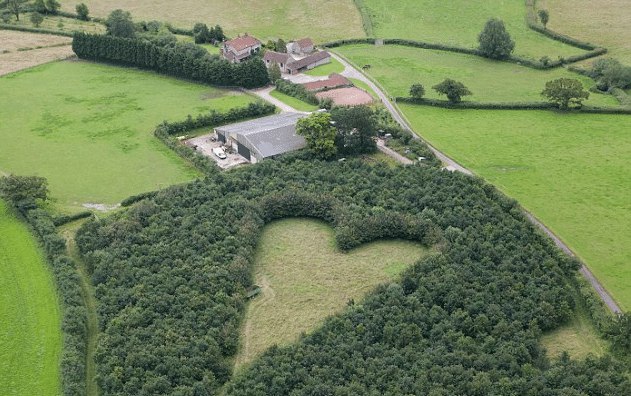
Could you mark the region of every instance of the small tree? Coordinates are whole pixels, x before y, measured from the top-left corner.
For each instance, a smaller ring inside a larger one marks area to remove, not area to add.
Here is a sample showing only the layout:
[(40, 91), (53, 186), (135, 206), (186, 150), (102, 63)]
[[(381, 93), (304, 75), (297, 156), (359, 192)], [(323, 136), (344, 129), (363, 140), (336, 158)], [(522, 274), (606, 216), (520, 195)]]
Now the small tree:
[(444, 81), (432, 87), (440, 94), (446, 95), (448, 99), (452, 103), (457, 103), (461, 102), (463, 96), (471, 95), (472, 93), (465, 87), (463, 83), (450, 79), (445, 79)]
[(273, 62), (268, 70), (269, 77), (270, 81), (274, 84), (277, 80), (281, 79), (281, 70), (279, 66), (276, 62)]
[(4, 197), (20, 210), (30, 209), (35, 207), (38, 199), (46, 201), (48, 192), (47, 181), (45, 178), (33, 176), (19, 176), (11, 175), (6, 177), (0, 178), (0, 194)]
[(553, 103), (556, 103), (560, 109), (568, 109), (571, 104), (575, 104), (580, 107), (582, 105), (582, 101), (589, 98), (589, 92), (585, 91), (582, 84), (579, 80), (566, 78), (561, 78), (547, 82), (545, 88), (541, 94)]
[(543, 9), (542, 9), (538, 11), (538, 13), (539, 19), (545, 28), (547, 29), (547, 24), (549, 21), (549, 13), (547, 10)]
[(515, 48), (515, 44), (506, 30), (504, 23), (501, 20), (494, 18), (488, 20), (483, 30), (478, 37), (479, 43), (479, 49), (484, 56), (494, 59), (504, 59), (508, 58)]
[(61, 6), (61, 4), (56, 0), (45, 0), (45, 4), (47, 12), (48, 13), (54, 15), (56, 15)]
[(335, 143), (336, 133), (336, 129), (331, 124), (331, 115), (327, 113), (320, 113), (316, 112), (305, 118), (300, 119), (297, 124), (296, 133), (305, 138), (309, 151), (317, 158), (327, 159), (336, 155), (336, 147)]
[(206, 24), (200, 23), (196, 23), (193, 28), (193, 30), (194, 40), (196, 44), (201, 44), (210, 41), (210, 31), (207, 26)]
[(90, 19), (89, 16), (89, 10), (86, 4), (82, 3), (76, 5), (75, 9), (78, 16), (81, 20), (87, 21)]
[(32, 24), (36, 27), (39, 27), (43, 21), (44, 19), (43, 15), (38, 12), (33, 12), (30, 16), (30, 20)]
[(209, 41), (213, 42), (212, 43), (225, 41), (226, 37), (220, 25), (217, 25), (211, 28), (210, 27)]
[(35, 0), (33, 4), (34, 10), (39, 13), (43, 14), (47, 13), (47, 9), (44, 0)]
[(16, 21), (19, 21), (19, 17), (21, 12), (22, 12), (22, 5), (27, 1), (25, 0), (6, 0), (4, 4), (5, 8), (12, 14), (16, 17)]
[(282, 39), (278, 39), (276, 42), (275, 47), (277, 52), (284, 53), (288, 52), (287, 51), (287, 49), (285, 41)]
[(130, 38), (135, 36), (135, 28), (133, 23), (132, 18), (130, 13), (122, 10), (118, 9), (111, 12), (105, 22), (107, 29), (107, 34), (114, 36), (121, 37), (126, 37)]
[(331, 117), (335, 124), (337, 131), (336, 145), (340, 154), (351, 154), (370, 153), (376, 151), (376, 144), (373, 138), (376, 136), (376, 124), (374, 121), (374, 114), (371, 108), (367, 106), (356, 106), (348, 107), (344, 106), (334, 108), (331, 112)]
[(425, 89), (423, 85), (419, 83), (418, 83), (411, 85), (409, 92), (410, 96), (414, 98), (421, 99), (425, 94)]

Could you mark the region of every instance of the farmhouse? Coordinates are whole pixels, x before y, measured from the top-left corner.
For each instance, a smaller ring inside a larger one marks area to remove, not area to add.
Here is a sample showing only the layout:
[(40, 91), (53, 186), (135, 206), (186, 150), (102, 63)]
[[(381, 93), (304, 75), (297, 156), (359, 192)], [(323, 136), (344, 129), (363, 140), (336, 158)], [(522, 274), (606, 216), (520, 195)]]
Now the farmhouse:
[(301, 56), (305, 56), (312, 53), (314, 50), (314, 45), (313, 41), (309, 38), (304, 38), (299, 40), (289, 42), (286, 47), (287, 47), (287, 52), (296, 55)]
[(287, 53), (283, 53), (267, 50), (264, 55), (263, 60), (267, 68), (270, 68), (272, 64), (276, 63), (279, 66), (282, 73), (288, 73), (287, 68), (289, 62), (293, 62), (294, 58)]
[(226, 59), (233, 63), (239, 63), (250, 58), (253, 55), (259, 52), (261, 48), (261, 42), (257, 39), (247, 34), (224, 42), (221, 49), (221, 55)]
[(306, 147), (306, 142), (304, 138), (296, 134), (296, 125), (298, 120), (306, 116), (306, 114), (296, 113), (284, 113), (219, 127), (214, 129), (218, 139), (226, 146), (234, 148), (242, 156), (253, 163), (257, 162), (266, 158), (297, 150)]

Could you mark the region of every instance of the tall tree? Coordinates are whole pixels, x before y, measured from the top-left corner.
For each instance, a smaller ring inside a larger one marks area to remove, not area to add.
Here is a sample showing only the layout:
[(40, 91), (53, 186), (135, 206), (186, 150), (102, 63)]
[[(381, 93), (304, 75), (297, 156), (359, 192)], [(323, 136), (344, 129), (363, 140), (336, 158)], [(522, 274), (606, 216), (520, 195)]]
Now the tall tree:
[(6, 0), (4, 4), (7, 10), (16, 17), (16, 21), (19, 21), (19, 17), (21, 12), (22, 12), (23, 4), (27, 1), (25, 0)]
[(135, 28), (132, 19), (131, 15), (129, 12), (118, 9), (111, 12), (105, 22), (107, 29), (107, 34), (114, 36), (121, 37), (125, 37), (130, 38), (135, 36)]
[(281, 79), (281, 70), (279, 66), (276, 62), (273, 62), (268, 71), (269, 75), (269, 78), (272, 83), (276, 83), (277, 80)]
[(88, 21), (89, 19), (89, 10), (86, 4), (85, 3), (81, 3), (76, 5), (75, 9), (78, 16), (80, 20)]
[(457, 103), (461, 102), (463, 96), (471, 95), (473, 93), (462, 83), (451, 79), (447, 79), (439, 84), (433, 86), (433, 89), (437, 91), (440, 94), (446, 95), (449, 101), (453, 103)]
[(547, 24), (549, 21), (549, 13), (547, 10), (543, 9), (542, 9), (538, 11), (538, 13), (539, 19), (544, 26), (544, 28), (547, 28)]
[(30, 19), (31, 23), (36, 27), (38, 27), (40, 26), (44, 19), (44, 17), (38, 12), (33, 12), (32, 14), (31, 12)]
[(29, 209), (35, 207), (36, 200), (46, 200), (48, 192), (47, 181), (45, 178), (33, 176), (22, 176), (11, 175), (0, 178), (0, 194), (8, 200), (20, 210)]
[(45, 3), (45, 0), (35, 0), (35, 3), (34, 1), (33, 6), (36, 12), (38, 12), (42, 14), (44, 14), (48, 11), (47, 10)]
[(207, 26), (206, 24), (200, 23), (196, 23), (193, 28), (193, 30), (194, 40), (196, 44), (201, 44), (210, 41), (210, 31)]
[(336, 130), (331, 123), (331, 115), (327, 113), (320, 113), (316, 112), (305, 118), (300, 119), (297, 124), (296, 131), (297, 134), (304, 137), (307, 142), (308, 148), (311, 153), (318, 158), (327, 159), (335, 156), (337, 150), (335, 144)]
[(541, 94), (553, 103), (557, 104), (560, 109), (568, 109), (571, 103), (580, 107), (582, 105), (582, 101), (589, 98), (589, 92), (585, 90), (581, 82), (577, 79), (561, 78), (547, 82), (545, 88)]
[(494, 18), (490, 18), (487, 22), (483, 30), (478, 37), (479, 43), (479, 49), (485, 57), (496, 59), (505, 59), (509, 57), (515, 48), (515, 43), (511, 38), (509, 33), (508, 33), (502, 20)]
[(374, 114), (371, 108), (367, 106), (356, 106), (348, 107), (344, 106), (342, 107), (337, 107), (331, 110), (331, 119), (334, 121), (337, 132), (336, 144), (338, 148), (338, 152), (345, 154), (354, 154), (375, 152), (376, 144), (373, 139), (376, 135), (376, 124), (374, 121)]
[(409, 92), (410, 96), (414, 98), (420, 99), (421, 98), (425, 95), (425, 89), (423, 85), (419, 83), (418, 83), (411, 85)]
[(278, 39), (276, 42), (275, 47), (277, 52), (284, 53), (288, 52), (287, 51), (287, 49), (285, 41), (282, 39)]
[(57, 0), (45, 0), (45, 4), (47, 12), (48, 13), (54, 15), (56, 15), (60, 9), (61, 5)]

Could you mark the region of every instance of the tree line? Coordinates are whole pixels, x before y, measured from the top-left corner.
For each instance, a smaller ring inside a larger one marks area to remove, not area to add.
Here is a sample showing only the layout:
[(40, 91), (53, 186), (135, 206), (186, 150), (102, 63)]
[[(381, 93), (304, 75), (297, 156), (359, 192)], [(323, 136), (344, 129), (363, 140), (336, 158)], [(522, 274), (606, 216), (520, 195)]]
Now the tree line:
[(296, 216), (316, 217), (332, 224), (339, 248), (348, 249), (377, 238), (392, 237), (414, 240), (435, 247), (436, 253), (412, 266), (398, 281), (381, 287), (292, 346), (271, 349), (227, 385), (228, 395), (305, 395), (500, 394), (577, 395), (628, 394), (631, 386), (620, 363), (610, 355), (600, 359), (549, 361), (538, 341), (541, 332), (558, 327), (572, 315), (573, 301), (567, 278), (575, 275), (578, 263), (562, 254), (528, 223), (515, 203), (481, 180), (431, 167), (370, 165), (356, 158), (344, 162), (308, 160), (302, 152), (223, 173), (209, 173), (206, 179), (163, 190), (108, 218), (87, 223), (77, 234), (78, 247), (88, 264), (96, 290), (101, 327), (97, 356), (98, 381), (103, 394), (161, 394), (200, 395), (215, 394), (232, 377), (232, 358), (237, 350), (247, 291), (252, 284), (252, 260), (262, 226), (273, 219)]
[(105, 35), (100, 35), (81, 33), (74, 33), (72, 46), (73, 50), (78, 57), (91, 60), (108, 62), (147, 69), (174, 76), (219, 86), (238, 86), (248, 88), (253, 88), (266, 85), (269, 81), (267, 70), (262, 60), (257, 58), (236, 64), (231, 63), (217, 56), (212, 56), (203, 51), (187, 51), (185, 47), (177, 46), (161, 46), (152, 41), (135, 38), (124, 38)]

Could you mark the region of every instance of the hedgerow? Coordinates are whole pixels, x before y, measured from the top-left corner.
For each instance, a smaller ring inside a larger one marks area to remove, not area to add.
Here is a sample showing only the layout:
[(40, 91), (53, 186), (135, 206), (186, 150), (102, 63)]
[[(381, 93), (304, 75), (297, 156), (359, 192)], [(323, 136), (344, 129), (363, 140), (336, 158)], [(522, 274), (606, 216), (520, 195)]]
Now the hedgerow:
[(294, 97), (300, 100), (313, 105), (318, 105), (319, 101), (315, 94), (306, 90), (304, 86), (300, 84), (296, 84), (288, 80), (278, 79), (275, 84), (276, 90), (287, 95)]
[(123, 212), (84, 225), (75, 238), (96, 286), (101, 329), (96, 360), (101, 394), (216, 394), (231, 375), (248, 288), (252, 285), (251, 264), (262, 225), (279, 217), (306, 216), (323, 219), (334, 227), (338, 246), (346, 249), (377, 238), (400, 237), (436, 246), (436, 253), (404, 273), (401, 280), (379, 288), (362, 301), (289, 348), (273, 348), (225, 388), (230, 395), (397, 394), (522, 394), (555, 394), (605, 389), (608, 394), (626, 394), (630, 385), (619, 364), (606, 359), (550, 365), (537, 341), (540, 331), (557, 327), (571, 315), (573, 300), (565, 279), (575, 274), (577, 266), (527, 222), (516, 203), (478, 179), (433, 168), (417, 166), (391, 168), (384, 165), (371, 166), (360, 160), (340, 162), (304, 161), (300, 155), (290, 155), (248, 167), (210, 174), (206, 179), (160, 191)]
[(12, 30), (19, 31), (29, 32), (42, 34), (55, 35), (60, 36), (73, 37), (73, 33), (69, 32), (64, 32), (55, 30), (40, 28), (31, 27), (27, 26), (0, 23), (0, 29)]
[(248, 88), (253, 88), (266, 85), (269, 81), (267, 70), (263, 62), (259, 57), (235, 65), (217, 56), (206, 55), (202, 57), (196, 57), (188, 51), (181, 51), (176, 48), (162, 47), (148, 40), (81, 33), (75, 33), (73, 37), (72, 50), (81, 58), (92, 60), (109, 62), (148, 69), (175, 76), (219, 86), (236, 86)]

